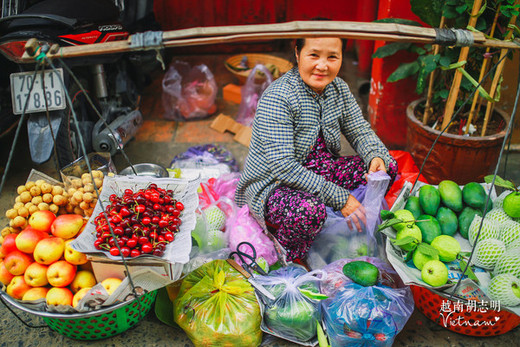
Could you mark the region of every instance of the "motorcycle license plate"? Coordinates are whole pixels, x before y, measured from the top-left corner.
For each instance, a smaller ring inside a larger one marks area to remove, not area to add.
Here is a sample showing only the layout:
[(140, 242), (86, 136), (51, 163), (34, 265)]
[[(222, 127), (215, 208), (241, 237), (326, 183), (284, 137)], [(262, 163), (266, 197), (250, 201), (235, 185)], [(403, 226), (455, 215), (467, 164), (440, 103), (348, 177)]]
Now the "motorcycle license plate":
[[(10, 74), (13, 111), (14, 114), (22, 114), (28, 97), (29, 99), (25, 113), (32, 113), (45, 111), (47, 109), (51, 111), (63, 109), (67, 106), (64, 91), (60, 79), (63, 80), (63, 69), (60, 68), (55, 70), (44, 70), (43, 73), (38, 72), (35, 77), (34, 72), (28, 72), (14, 73)], [(29, 95), (33, 78), (36, 79)]]

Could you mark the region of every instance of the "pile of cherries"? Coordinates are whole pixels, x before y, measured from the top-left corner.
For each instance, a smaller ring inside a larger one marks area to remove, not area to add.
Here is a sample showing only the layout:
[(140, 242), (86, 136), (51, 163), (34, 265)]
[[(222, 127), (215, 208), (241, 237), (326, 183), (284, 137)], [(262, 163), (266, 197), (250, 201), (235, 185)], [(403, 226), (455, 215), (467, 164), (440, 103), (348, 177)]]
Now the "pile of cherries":
[(107, 251), (113, 256), (136, 257), (143, 254), (152, 254), (156, 256), (162, 256), (167, 245), (175, 239), (175, 233), (179, 231), (181, 223), (180, 215), (184, 208), (183, 203), (173, 198), (173, 191), (163, 189), (152, 183), (146, 188), (141, 189), (136, 192), (130, 189), (126, 189), (122, 197), (113, 194), (109, 196), (110, 204), (105, 209), (108, 219), (102, 211), (94, 220), (96, 229), (96, 238), (94, 245), (96, 249)]

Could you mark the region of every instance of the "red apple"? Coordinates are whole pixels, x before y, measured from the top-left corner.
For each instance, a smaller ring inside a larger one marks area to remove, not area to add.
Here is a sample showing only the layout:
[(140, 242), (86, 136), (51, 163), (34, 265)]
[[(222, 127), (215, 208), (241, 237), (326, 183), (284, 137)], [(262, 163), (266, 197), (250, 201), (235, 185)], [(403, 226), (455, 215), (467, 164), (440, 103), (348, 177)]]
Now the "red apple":
[(4, 263), (7, 270), (12, 274), (16, 276), (23, 275), (27, 267), (34, 261), (31, 256), (25, 253), (16, 250), (9, 253), (4, 259)]
[(50, 236), (48, 233), (35, 229), (31, 227), (27, 227), (19, 233), (15, 241), (17, 249), (25, 253), (33, 253), (37, 243), (41, 240)]
[(68, 288), (60, 287), (52, 287), (47, 293), (46, 297), (46, 301), (48, 305), (72, 305), (73, 295), (73, 294)]
[(18, 235), (19, 234), (9, 234), (4, 237), (4, 240), (2, 244), (2, 252), (6, 255), (13, 251), (17, 249), (15, 240)]
[(9, 272), (5, 266), (4, 261), (0, 262), (0, 282), (7, 286), (11, 281), (13, 279), (14, 275)]
[(56, 218), (56, 216), (53, 212), (45, 210), (38, 210), (33, 213), (29, 218), (28, 222), (31, 227), (37, 230), (44, 232), (49, 232), (52, 224)]
[(76, 273), (76, 266), (71, 264), (64, 260), (60, 260), (53, 263), (48, 267), (47, 272), (47, 279), (50, 285), (54, 287), (63, 287), (67, 286), (74, 280)]
[(41, 299), (45, 299), (47, 294), (49, 290), (49, 288), (45, 287), (35, 287), (37, 288), (32, 288), (27, 291), (23, 296), (22, 300), (33, 301)]
[(24, 276), (18, 275), (20, 276), (15, 276), (11, 281), (7, 287), (6, 292), (7, 294), (16, 299), (22, 299), (24, 294), (28, 291), (31, 287), (25, 283)]
[(70, 239), (65, 241), (64, 258), (70, 263), (74, 265), (82, 265), (86, 263), (87, 263), (88, 259), (87, 260), (87, 255), (76, 250), (72, 248), (71, 243), (74, 239)]
[(29, 265), (25, 271), (24, 276), (25, 282), (29, 285), (33, 287), (42, 287), (48, 285), (47, 274), (48, 266), (41, 264), (37, 262), (33, 262), (33, 263)]
[(49, 237), (39, 241), (34, 250), (33, 254), (35, 261), (41, 264), (49, 265), (58, 260), (62, 257), (64, 250), (64, 245), (65, 243), (63, 239), (59, 237)]
[(83, 216), (76, 214), (65, 214), (57, 217), (54, 221), (51, 226), (51, 232), (54, 236), (63, 238), (65, 240), (73, 238), (77, 235), (82, 228), (84, 223), (84, 219)]

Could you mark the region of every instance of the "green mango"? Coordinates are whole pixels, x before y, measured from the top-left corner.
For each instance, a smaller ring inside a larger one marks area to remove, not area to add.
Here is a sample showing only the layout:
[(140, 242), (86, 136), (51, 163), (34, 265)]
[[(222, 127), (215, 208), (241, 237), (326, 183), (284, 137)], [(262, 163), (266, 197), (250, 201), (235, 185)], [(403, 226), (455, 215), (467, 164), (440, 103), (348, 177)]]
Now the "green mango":
[[(416, 224), (421, 231), (422, 237), (422, 241), (430, 244), (434, 238), (442, 234), (442, 230), (438, 221), (435, 217), (429, 215), (423, 214), (418, 217)], [(422, 223), (421, 220), (426, 220)]]
[(430, 185), (423, 185), (419, 190), (419, 203), (421, 208), (424, 213), (430, 215), (435, 216), (439, 207), (440, 203), (440, 194), (438, 190), (434, 186)]
[(453, 181), (449, 180), (444, 180), (439, 183), (438, 188), (443, 205), (447, 207), (456, 212), (462, 211), (463, 206), (462, 195), (462, 191), (457, 183)]
[(468, 233), (469, 227), (474, 218), (475, 215), (482, 217), (482, 213), (481, 210), (473, 208), (469, 206), (466, 206), (459, 215), (458, 218), (459, 231), (462, 237), (463, 237), (467, 239), (468, 237)]
[(454, 211), (447, 207), (441, 206), (438, 211), (435, 217), (438, 221), (440, 225), (441, 229), (443, 235), (453, 236), (458, 229), (458, 220), (457, 216)]
[(408, 199), (404, 208), (412, 213), (415, 219), (419, 219), (418, 218), (422, 213), (421, 206), (420, 208), (419, 198), (415, 196), (410, 196)]
[(379, 272), (378, 268), (374, 265), (368, 262), (364, 261), (353, 261), (344, 265), (343, 269), (343, 273), (349, 278), (353, 281), (358, 284), (366, 287), (375, 285), (378, 281), (379, 277)]
[(482, 185), (476, 182), (470, 182), (463, 187), (462, 191), (462, 195), (464, 203), (472, 208), (482, 210), (484, 207), (486, 201), (487, 195)]

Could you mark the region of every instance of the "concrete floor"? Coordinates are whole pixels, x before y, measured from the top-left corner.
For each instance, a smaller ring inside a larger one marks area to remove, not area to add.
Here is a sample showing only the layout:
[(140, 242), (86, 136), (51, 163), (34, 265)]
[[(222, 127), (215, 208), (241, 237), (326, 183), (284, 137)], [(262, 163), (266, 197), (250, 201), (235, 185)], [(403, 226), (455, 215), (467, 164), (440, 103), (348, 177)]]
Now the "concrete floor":
[[(176, 59), (188, 61), (193, 65), (197, 63), (205, 63), (215, 75), (219, 86), (219, 91), (217, 103), (218, 112), (208, 119), (192, 122), (176, 122), (164, 119), (162, 106), (160, 101), (162, 72), (158, 71), (153, 82), (144, 92), (141, 107), (146, 121), (134, 140), (129, 143), (125, 150), (132, 163), (153, 162), (168, 167), (174, 156), (197, 144), (213, 143), (223, 145), (232, 152), (242, 169), (248, 149), (234, 141), (229, 133), (221, 134), (208, 127), (216, 115), (221, 112), (233, 116), (238, 106), (223, 101), (221, 88), (228, 83), (237, 83), (234, 77), (224, 68), (224, 61), (229, 55), (212, 55), (176, 56)], [(21, 346), (141, 346), (193, 346), (183, 331), (172, 328), (161, 323), (152, 312), (135, 327), (122, 334), (109, 339), (92, 342), (71, 340), (47, 328), (28, 328), (17, 319), (0, 303), (0, 346), (16, 345)], [(396, 338), (393, 346), (520, 346), (520, 329), (518, 328), (500, 336), (483, 338), (467, 336), (450, 331), (433, 322), (416, 309), (403, 330)], [(22, 136), (16, 150), (13, 166), (7, 178), (7, 183), (0, 197), (0, 210), (4, 211), (12, 205), (14, 192), (18, 185), (24, 183), (32, 167), (54, 177), (58, 176), (51, 162), (41, 165), (33, 165), (29, 158), (26, 138)], [(345, 63), (342, 74), (356, 93), (364, 81), (360, 81), (355, 74), (355, 61), (349, 57)], [(512, 153), (507, 157), (508, 163), (506, 177), (520, 184), (520, 154)], [(263, 346), (296, 346), (293, 344), (264, 334)], [(118, 154), (112, 159), (119, 171), (128, 165), (122, 155)], [(34, 324), (44, 324), (36, 316), (29, 317), (21, 311), (15, 311)], [(0, 143), (4, 155), (11, 147), (11, 140), (7, 139)], [(366, 95), (358, 95), (359, 101), (366, 111)], [(347, 148), (346, 153), (352, 150)]]

